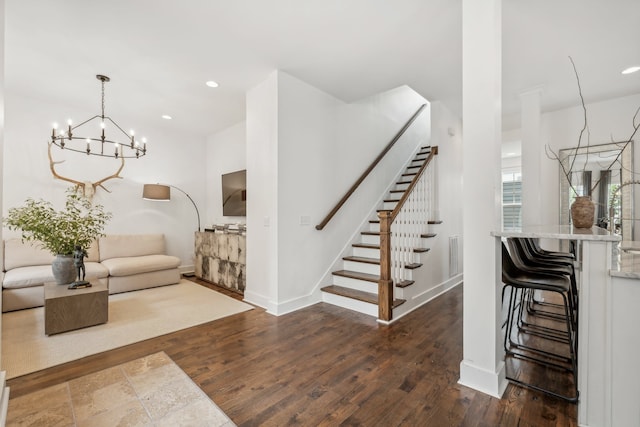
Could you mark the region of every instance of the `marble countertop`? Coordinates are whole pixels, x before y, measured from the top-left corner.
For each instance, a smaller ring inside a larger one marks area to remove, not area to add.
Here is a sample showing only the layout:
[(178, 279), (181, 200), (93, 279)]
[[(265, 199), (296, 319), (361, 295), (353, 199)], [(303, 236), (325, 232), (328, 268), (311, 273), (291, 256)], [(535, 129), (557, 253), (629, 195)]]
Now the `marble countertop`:
[(611, 273), (612, 276), (636, 279), (640, 279), (640, 241), (621, 241), (619, 245), (614, 252), (614, 258)]
[(539, 238), (546, 238), (568, 240), (610, 241), (615, 242), (622, 240), (619, 235), (611, 234), (608, 230), (595, 226), (589, 229), (582, 229), (567, 225), (545, 225), (541, 226), (526, 226), (518, 230), (501, 230), (490, 232), (493, 237), (516, 237)]

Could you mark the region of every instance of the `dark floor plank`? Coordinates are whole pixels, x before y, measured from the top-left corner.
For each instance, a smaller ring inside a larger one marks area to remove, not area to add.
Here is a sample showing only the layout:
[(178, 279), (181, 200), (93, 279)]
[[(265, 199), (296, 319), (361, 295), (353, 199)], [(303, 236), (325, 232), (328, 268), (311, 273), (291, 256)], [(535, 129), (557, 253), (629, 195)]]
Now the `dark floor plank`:
[[(163, 350), (240, 426), (267, 425), (386, 425), (523, 426), (576, 426), (576, 406), (526, 389), (510, 386), (502, 399), (493, 398), (458, 384), (459, 364), (462, 357), (462, 287), (458, 286), (390, 326), (380, 325), (371, 317), (322, 303), (284, 316), (274, 317), (259, 308), (192, 328), (145, 341), (8, 381), (12, 398), (156, 352)], [(241, 300), (240, 295), (194, 279), (199, 283)], [(561, 383), (564, 378), (550, 378)]]

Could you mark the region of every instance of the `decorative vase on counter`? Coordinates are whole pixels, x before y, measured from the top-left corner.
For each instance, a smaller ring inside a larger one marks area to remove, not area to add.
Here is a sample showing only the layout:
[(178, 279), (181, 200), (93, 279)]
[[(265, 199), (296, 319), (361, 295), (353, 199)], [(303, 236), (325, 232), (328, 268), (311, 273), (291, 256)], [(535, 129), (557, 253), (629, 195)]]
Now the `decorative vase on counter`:
[(571, 207), (571, 214), (573, 226), (577, 228), (591, 228), (594, 224), (595, 205), (589, 196), (577, 196)]
[(76, 269), (74, 265), (74, 260), (72, 255), (56, 255), (56, 256), (52, 263), (52, 269), (53, 275), (55, 280), (58, 285), (64, 285), (72, 283), (76, 278)]

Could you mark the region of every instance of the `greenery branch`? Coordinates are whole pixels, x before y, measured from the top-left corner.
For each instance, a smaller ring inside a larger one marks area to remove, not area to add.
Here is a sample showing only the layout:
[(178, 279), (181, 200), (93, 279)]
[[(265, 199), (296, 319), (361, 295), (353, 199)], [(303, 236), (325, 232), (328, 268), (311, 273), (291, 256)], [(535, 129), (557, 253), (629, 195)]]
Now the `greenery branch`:
[[(574, 168), (578, 152), (581, 147), (586, 131), (587, 137), (586, 150), (586, 156), (583, 168), (583, 173), (586, 168), (588, 161), (590, 141), (590, 135), (587, 118), (587, 110), (582, 91), (579, 75), (573, 59), (569, 56), (576, 79), (583, 115), (583, 124), (578, 137), (578, 143), (577, 147), (573, 148), (574, 155), (570, 162), (568, 168), (562, 160), (557, 152), (545, 144), (545, 153), (549, 159), (555, 160), (558, 162), (571, 190), (578, 196), (578, 192), (571, 181), (571, 175)], [(633, 130), (631, 134), (628, 138), (621, 142), (616, 143), (621, 147), (617, 155), (605, 169), (610, 170), (619, 160), (622, 154), (628, 145), (634, 138), (640, 127), (640, 122), (637, 121), (640, 114), (640, 107), (637, 108), (632, 120), (632, 126)], [(602, 174), (591, 187), (586, 194), (591, 194), (597, 187), (601, 181)]]
[(56, 210), (49, 201), (28, 198), (23, 206), (8, 209), (8, 213), (3, 222), (8, 229), (21, 231), (22, 240), (36, 243), (55, 255), (61, 254), (66, 255), (72, 254), (76, 245), (88, 250), (97, 238), (104, 235), (103, 231), (106, 224), (112, 217), (111, 213), (105, 212), (102, 205), (93, 205), (89, 199), (80, 195), (73, 189), (68, 189), (66, 199), (65, 208), (61, 210)]

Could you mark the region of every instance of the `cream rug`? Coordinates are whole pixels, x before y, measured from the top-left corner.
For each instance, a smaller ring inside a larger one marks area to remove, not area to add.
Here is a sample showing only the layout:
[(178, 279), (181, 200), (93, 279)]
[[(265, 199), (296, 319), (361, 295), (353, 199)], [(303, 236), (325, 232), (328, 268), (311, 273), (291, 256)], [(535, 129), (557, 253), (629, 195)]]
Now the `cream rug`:
[(179, 284), (113, 295), (109, 297), (109, 321), (105, 324), (49, 336), (44, 335), (44, 307), (6, 313), (2, 314), (2, 370), (6, 371), (8, 379), (105, 351), (169, 333), (252, 309), (252, 306), (191, 282), (184, 280)]

